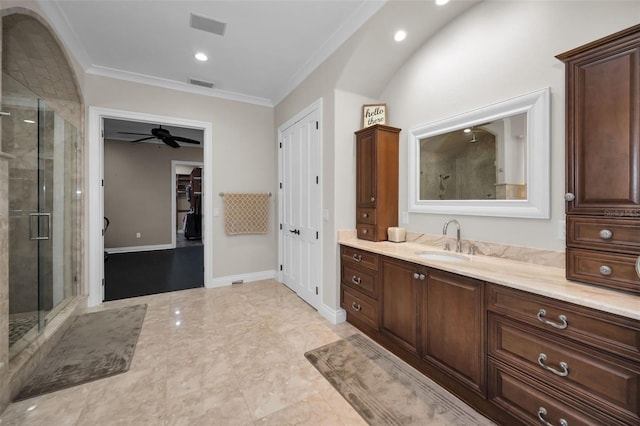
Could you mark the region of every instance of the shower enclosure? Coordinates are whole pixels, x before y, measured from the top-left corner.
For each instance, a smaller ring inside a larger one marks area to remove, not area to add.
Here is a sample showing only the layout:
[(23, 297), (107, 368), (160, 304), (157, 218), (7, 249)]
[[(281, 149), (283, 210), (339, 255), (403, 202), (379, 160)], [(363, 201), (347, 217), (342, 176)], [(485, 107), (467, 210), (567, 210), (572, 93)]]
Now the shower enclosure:
[(71, 108), (67, 109), (64, 101), (46, 101), (3, 71), (2, 78), (2, 111), (7, 114), (2, 117), (2, 150), (15, 157), (9, 164), (9, 356), (13, 357), (36, 338), (51, 319), (77, 294), (79, 209), (78, 156), (79, 131), (65, 117)]

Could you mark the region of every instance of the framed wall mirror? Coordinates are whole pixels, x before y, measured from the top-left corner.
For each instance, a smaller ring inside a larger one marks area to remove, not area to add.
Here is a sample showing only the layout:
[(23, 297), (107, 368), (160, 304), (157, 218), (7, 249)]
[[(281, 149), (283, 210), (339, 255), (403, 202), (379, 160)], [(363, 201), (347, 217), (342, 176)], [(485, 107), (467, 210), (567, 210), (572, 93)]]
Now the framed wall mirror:
[(550, 90), (547, 88), (442, 120), (413, 128), (409, 133), (408, 166), (409, 211), (413, 213), (426, 213), (549, 219), (550, 215)]

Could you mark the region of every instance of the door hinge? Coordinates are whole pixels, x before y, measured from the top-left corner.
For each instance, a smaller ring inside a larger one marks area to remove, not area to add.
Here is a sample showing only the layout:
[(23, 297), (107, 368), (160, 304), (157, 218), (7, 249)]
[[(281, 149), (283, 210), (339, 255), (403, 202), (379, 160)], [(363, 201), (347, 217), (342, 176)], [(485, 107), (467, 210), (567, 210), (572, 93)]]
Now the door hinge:
[(315, 294), (318, 295), (318, 288), (316, 285), (315, 290)]
[(103, 228), (101, 231), (101, 234), (104, 238), (105, 232), (105, 231)]
[(279, 186), (280, 187), (278, 188), (283, 189), (283, 185), (280, 181)]
[(101, 137), (104, 138), (104, 130), (101, 130)]
[(279, 148), (282, 148), (282, 142), (279, 143)]
[(320, 232), (316, 231), (316, 239), (319, 239), (319, 233)]
[(280, 271), (284, 270), (283, 269), (283, 265), (280, 265)]
[(104, 187), (104, 179), (102, 179), (101, 182), (101, 186)]
[(319, 176), (316, 176), (316, 184), (319, 184)]
[(282, 230), (283, 228), (282, 224), (279, 224), (279, 229)]
[(103, 277), (102, 282), (102, 286), (105, 286), (105, 280)]

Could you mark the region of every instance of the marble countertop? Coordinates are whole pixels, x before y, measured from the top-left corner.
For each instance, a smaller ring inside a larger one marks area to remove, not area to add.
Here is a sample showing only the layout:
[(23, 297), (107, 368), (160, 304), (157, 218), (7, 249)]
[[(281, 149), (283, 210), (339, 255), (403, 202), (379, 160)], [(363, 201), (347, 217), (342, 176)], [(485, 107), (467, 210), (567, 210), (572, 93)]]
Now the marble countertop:
[(426, 251), (447, 254), (453, 253), (437, 247), (419, 243), (410, 242), (396, 243), (387, 241), (381, 242), (372, 242), (349, 236), (339, 235), (338, 244), (356, 248), (454, 273), (556, 299), (638, 320), (640, 320), (640, 297), (627, 293), (570, 281), (565, 278), (565, 269), (488, 256), (460, 254), (469, 261), (455, 262), (434, 260), (421, 257), (416, 253)]

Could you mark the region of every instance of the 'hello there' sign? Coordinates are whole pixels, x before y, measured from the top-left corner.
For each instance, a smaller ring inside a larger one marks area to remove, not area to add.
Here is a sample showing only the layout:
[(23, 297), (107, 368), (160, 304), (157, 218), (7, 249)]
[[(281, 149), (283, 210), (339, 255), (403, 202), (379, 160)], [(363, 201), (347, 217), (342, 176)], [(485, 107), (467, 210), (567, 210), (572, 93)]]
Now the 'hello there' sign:
[(386, 104), (370, 104), (368, 105), (363, 105), (363, 128), (365, 128), (377, 124), (386, 124)]

